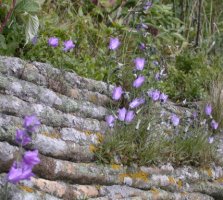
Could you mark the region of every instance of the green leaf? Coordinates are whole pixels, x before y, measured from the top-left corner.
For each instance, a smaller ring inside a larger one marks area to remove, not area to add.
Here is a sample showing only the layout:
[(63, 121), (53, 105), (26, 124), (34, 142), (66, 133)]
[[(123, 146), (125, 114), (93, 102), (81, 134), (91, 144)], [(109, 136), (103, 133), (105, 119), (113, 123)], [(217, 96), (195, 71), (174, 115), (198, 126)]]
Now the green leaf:
[(18, 13), (25, 13), (23, 12), (34, 13), (39, 12), (41, 8), (41, 2), (42, 4), (41, 0), (40, 2), (37, 0), (22, 0), (18, 2), (15, 8), (15, 12)]
[(25, 45), (26, 44), (32, 40), (34, 36), (36, 36), (38, 32), (39, 24), (39, 20), (37, 16), (35, 15), (28, 14), (25, 19), (25, 31), (26, 41)]

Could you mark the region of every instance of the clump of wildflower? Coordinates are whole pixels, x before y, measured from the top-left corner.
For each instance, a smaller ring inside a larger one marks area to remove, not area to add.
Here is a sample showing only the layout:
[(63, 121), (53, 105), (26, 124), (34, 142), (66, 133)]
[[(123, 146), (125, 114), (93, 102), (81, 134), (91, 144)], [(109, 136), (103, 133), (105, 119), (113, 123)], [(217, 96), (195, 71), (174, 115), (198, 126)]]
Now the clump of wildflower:
[(116, 50), (120, 45), (121, 44), (118, 38), (110, 38), (109, 49), (112, 50)]
[(72, 40), (68, 40), (64, 42), (64, 46), (63, 51), (67, 52), (68, 51), (74, 48), (75, 46), (75, 45)]
[(139, 57), (134, 60), (135, 65), (135, 69), (138, 70), (142, 71), (144, 67), (145, 63), (145, 59), (143, 58), (139, 58)]
[(120, 85), (119, 87), (115, 87), (112, 94), (112, 99), (117, 101), (118, 100), (120, 99), (123, 93), (122, 87)]
[(143, 85), (144, 81), (145, 81), (145, 77), (141, 75), (140, 76), (139, 75), (137, 79), (135, 79), (135, 81), (133, 83), (133, 87), (138, 88)]
[(52, 37), (48, 39), (48, 45), (53, 47), (57, 47), (59, 44), (59, 39), (55, 37)]
[(175, 125), (175, 127), (179, 125), (180, 121), (180, 119), (177, 115), (173, 114), (171, 116), (171, 121), (173, 125), (174, 127)]

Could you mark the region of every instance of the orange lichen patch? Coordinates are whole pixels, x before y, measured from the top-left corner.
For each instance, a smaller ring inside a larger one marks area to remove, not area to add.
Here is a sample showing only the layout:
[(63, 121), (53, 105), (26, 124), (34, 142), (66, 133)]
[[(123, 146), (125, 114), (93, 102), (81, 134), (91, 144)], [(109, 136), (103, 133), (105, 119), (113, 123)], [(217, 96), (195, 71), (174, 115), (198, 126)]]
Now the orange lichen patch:
[(170, 183), (174, 185), (175, 183), (176, 185), (176, 180), (171, 176), (169, 176), (168, 179)]
[(84, 133), (89, 136), (90, 135), (95, 134), (91, 131), (87, 130), (85, 130)]
[(104, 138), (104, 136), (99, 132), (96, 133), (97, 137), (99, 143), (103, 142)]
[(32, 188), (25, 186), (20, 185), (19, 188), (24, 191), (31, 193), (35, 192), (34, 191)]
[(56, 138), (57, 139), (61, 138), (61, 134), (57, 132), (50, 133), (48, 132), (42, 132), (42, 136), (43, 135), (50, 138)]
[(89, 147), (90, 152), (94, 153), (94, 151), (95, 153), (97, 149), (95, 145), (91, 144)]
[(137, 172), (128, 174), (124, 173), (125, 174), (120, 174), (119, 177), (121, 181), (125, 181), (124, 180), (125, 177), (129, 177), (133, 179), (139, 179), (144, 181), (148, 181), (148, 173), (142, 172), (144, 171), (141, 171)]
[(121, 166), (116, 164), (112, 164), (111, 167), (112, 169), (116, 170), (120, 170), (121, 168)]
[(140, 179), (144, 181), (147, 181), (148, 179), (148, 173), (141, 171), (131, 174), (131, 178)]
[(159, 192), (160, 193), (158, 189), (154, 188), (153, 187), (150, 191), (152, 194), (154, 199), (155, 199), (159, 196)]
[(184, 187), (183, 186), (183, 182), (180, 178), (177, 182), (177, 186), (180, 188)]
[(221, 177), (215, 180), (215, 181), (219, 183), (223, 183), (223, 177)]

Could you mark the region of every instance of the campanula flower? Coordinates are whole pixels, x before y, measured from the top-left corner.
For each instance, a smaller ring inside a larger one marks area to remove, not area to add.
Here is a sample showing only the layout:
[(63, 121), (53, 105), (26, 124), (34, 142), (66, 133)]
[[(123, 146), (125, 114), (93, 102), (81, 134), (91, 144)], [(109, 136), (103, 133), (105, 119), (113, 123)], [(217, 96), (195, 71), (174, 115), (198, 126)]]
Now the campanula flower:
[(153, 63), (152, 61), (153, 65), (158, 66), (159, 65), (158, 61), (153, 61)]
[(139, 58), (139, 57), (134, 60), (135, 65), (135, 69), (137, 70), (141, 70), (139, 71), (143, 70), (145, 63), (145, 59), (143, 58)]
[(212, 129), (216, 130), (217, 129), (219, 124), (214, 120), (213, 121), (212, 119), (211, 124)]
[(119, 87), (115, 87), (112, 94), (112, 99), (117, 101), (118, 100), (120, 99), (123, 93), (122, 87), (120, 85)]
[(31, 142), (31, 138), (30, 138), (25, 130), (17, 130), (16, 133), (15, 141), (19, 144), (22, 144), (20, 145), (24, 146)]
[(129, 107), (133, 109), (136, 108), (142, 104), (145, 103), (145, 99), (143, 98), (137, 98), (133, 100), (129, 105)]
[(144, 7), (143, 6), (144, 10), (147, 10), (152, 7), (152, 2), (148, 1), (148, 3), (147, 1)]
[(158, 90), (151, 90), (147, 92), (148, 96), (151, 97), (153, 101), (155, 101), (159, 100), (160, 96), (160, 91)]
[(105, 118), (107, 123), (109, 127), (114, 127), (115, 119), (116, 118), (112, 115), (108, 115), (110, 116), (106, 116), (106, 118)]
[(168, 97), (169, 96), (163, 93), (162, 94), (161, 92), (160, 97), (161, 102), (165, 103), (167, 101)]
[(210, 116), (212, 112), (212, 108), (211, 104), (207, 104), (205, 107), (205, 114), (209, 116)]
[(63, 51), (67, 52), (68, 51), (74, 48), (75, 46), (75, 45), (72, 40), (68, 40), (64, 42), (64, 46)]
[(24, 122), (23, 126), (30, 134), (30, 132), (34, 132), (39, 125), (40, 127), (40, 122), (37, 118), (37, 117), (33, 115), (31, 116), (27, 116), (24, 118)]
[(146, 47), (145, 43), (140, 43), (139, 46), (140, 51), (141, 50), (145, 50), (146, 48)]
[(39, 162), (40, 164), (40, 160), (38, 156), (38, 150), (33, 150), (35, 151), (26, 151), (23, 157), (23, 159), (24, 163), (25, 163), (30, 166), (33, 166), (38, 164)]
[(208, 143), (211, 144), (214, 142), (214, 137), (209, 137), (208, 139)]
[(125, 119), (125, 118), (127, 111), (125, 107), (123, 107), (123, 108), (118, 110), (118, 118), (120, 121), (124, 121)]
[(133, 83), (133, 87), (138, 88), (141, 86), (142, 86), (143, 82), (144, 84), (145, 78), (145, 77), (140, 75), (140, 77), (139, 75), (137, 79), (135, 79), (135, 81)]
[(179, 125), (180, 119), (177, 115), (173, 114), (171, 116), (171, 121), (173, 125), (174, 126), (178, 126)]
[(134, 119), (134, 115), (135, 117), (134, 111), (131, 111), (131, 110), (127, 112), (125, 119), (125, 121), (129, 123), (130, 122)]
[(59, 44), (59, 39), (55, 37), (52, 37), (48, 39), (48, 45), (53, 47), (57, 47)]
[(120, 45), (121, 44), (118, 38), (110, 38), (109, 49), (112, 50), (116, 50)]
[(23, 162), (14, 162), (9, 171), (7, 175), (7, 180), (12, 183), (15, 184), (22, 180), (29, 180), (34, 174), (32, 172), (32, 166), (30, 166)]

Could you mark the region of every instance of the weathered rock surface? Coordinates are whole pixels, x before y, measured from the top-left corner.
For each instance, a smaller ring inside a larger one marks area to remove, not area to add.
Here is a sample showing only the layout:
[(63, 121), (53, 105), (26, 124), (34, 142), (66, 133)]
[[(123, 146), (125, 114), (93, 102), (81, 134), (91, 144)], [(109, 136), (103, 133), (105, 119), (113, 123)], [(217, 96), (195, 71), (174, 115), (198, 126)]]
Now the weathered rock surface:
[[(9, 198), (15, 200), (57, 200), (61, 199), (70, 200), (78, 199), (111, 200), (121, 199), (130, 200), (205, 200), (223, 199), (223, 167), (214, 165), (207, 168), (196, 168), (188, 166), (178, 168), (174, 168), (170, 165), (159, 167), (144, 167), (132, 168), (116, 165), (106, 166), (96, 164), (93, 151), (96, 144), (100, 141), (107, 129), (104, 119), (108, 112), (107, 105), (111, 103), (110, 95), (113, 88), (105, 83), (80, 77), (74, 73), (62, 71), (47, 64), (35, 62), (29, 63), (18, 58), (0, 57), (0, 190), (0, 200), (5, 184), (5, 177), (19, 150), (14, 140), (16, 130), (22, 127), (23, 116), (34, 114), (41, 120), (41, 126), (36, 133), (31, 144), (25, 148), (30, 149), (39, 149), (41, 163), (34, 168), (35, 177), (28, 181), (23, 181), (17, 185), (9, 184)], [(177, 112), (187, 112), (183, 109), (180, 111), (173, 104), (169, 104), (167, 110)]]

